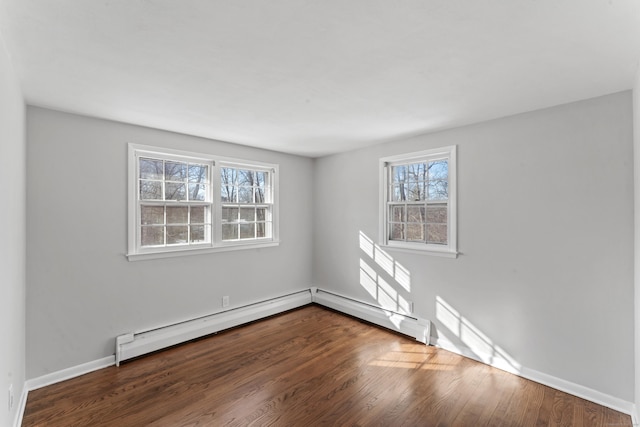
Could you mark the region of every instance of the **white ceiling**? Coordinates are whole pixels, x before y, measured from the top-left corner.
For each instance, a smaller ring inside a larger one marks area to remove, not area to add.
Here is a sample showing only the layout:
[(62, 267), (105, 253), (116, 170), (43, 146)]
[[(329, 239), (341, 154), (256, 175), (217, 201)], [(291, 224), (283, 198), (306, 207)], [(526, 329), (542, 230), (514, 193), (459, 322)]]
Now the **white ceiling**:
[(319, 156), (400, 138), (630, 89), (640, 56), (640, 0), (237, 0), (0, 0), (0, 30), (12, 57), (29, 104), (297, 154)]

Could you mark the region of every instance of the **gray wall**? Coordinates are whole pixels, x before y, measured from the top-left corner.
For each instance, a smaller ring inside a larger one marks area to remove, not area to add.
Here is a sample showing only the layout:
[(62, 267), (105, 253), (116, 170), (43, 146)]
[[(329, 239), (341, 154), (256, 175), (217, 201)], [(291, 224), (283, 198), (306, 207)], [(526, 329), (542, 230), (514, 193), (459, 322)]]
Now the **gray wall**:
[[(0, 205), (0, 277), (2, 293), (0, 300), (0, 425), (12, 425), (15, 417), (25, 378), (25, 248), (26, 164), (25, 107), (17, 79), (15, 75), (1, 35), (0, 36), (0, 181), (2, 185), (2, 201)], [(7, 392), (10, 384), (13, 384), (14, 396), (14, 406), (12, 411), (8, 411)]]
[(635, 294), (635, 395), (636, 412), (640, 415), (640, 402), (640, 66), (636, 74), (636, 78), (633, 90), (633, 112), (634, 134), (634, 197), (635, 208), (634, 215), (635, 223), (634, 232), (635, 240), (634, 238)]
[[(37, 108), (29, 107), (27, 111), (28, 123), (28, 148), (27, 377), (31, 378), (111, 355), (114, 351), (114, 337), (122, 333), (153, 327), (220, 311), (222, 295), (230, 295), (231, 307), (309, 287), (311, 279), (312, 194), (313, 160), (304, 158), (140, 127)], [(124, 256), (127, 243), (127, 146), (131, 142), (280, 164), (280, 246), (276, 247), (164, 259), (129, 262)]]
[[(598, 98), (322, 158), (316, 162), (313, 284), (362, 300), (373, 301), (359, 283), (359, 261), (371, 262), (359, 247), (359, 232), (378, 242), (378, 161), (380, 157), (458, 144), (458, 239), (460, 255), (456, 260), (390, 250), (386, 251), (411, 273), (411, 291), (395, 288), (405, 298), (414, 302), (416, 315), (434, 321), (437, 335), (449, 339), (461, 349), (470, 348), (440, 321), (435, 302), (439, 296), (482, 335), (485, 343), (510, 355), (520, 366), (576, 383), (628, 401), (634, 401), (634, 323), (632, 105), (630, 91)], [(394, 280), (373, 264), (379, 274), (392, 285)]]

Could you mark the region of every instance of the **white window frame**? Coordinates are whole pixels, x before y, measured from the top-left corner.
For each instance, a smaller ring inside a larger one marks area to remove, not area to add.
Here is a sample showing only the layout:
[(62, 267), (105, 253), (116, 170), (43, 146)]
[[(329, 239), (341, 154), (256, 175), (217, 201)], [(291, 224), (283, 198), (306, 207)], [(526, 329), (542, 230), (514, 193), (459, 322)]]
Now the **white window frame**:
[[(457, 174), (456, 145), (381, 158), (379, 164), (379, 178), (380, 198), (379, 227), (380, 245), (386, 248), (452, 258), (456, 258), (458, 254), (457, 249), (457, 184), (456, 180)], [(448, 162), (448, 184), (447, 215), (447, 244), (434, 244), (419, 242), (398, 241), (389, 239), (389, 211), (390, 199), (389, 188), (391, 177), (391, 166), (410, 163), (427, 162), (446, 158)]]
[[(129, 143), (128, 148), (128, 251), (126, 255), (129, 261), (133, 261), (151, 259), (249, 249), (279, 246), (278, 198), (279, 194), (279, 165), (180, 150)], [(211, 227), (208, 242), (185, 245), (175, 245), (159, 247), (142, 247), (140, 241), (141, 223), (141, 205), (145, 204), (139, 199), (139, 161), (140, 157), (192, 162), (196, 162), (209, 165), (209, 177), (208, 202), (196, 202), (200, 204), (209, 205)], [(221, 232), (222, 228), (222, 218), (221, 185), (220, 170), (223, 167), (243, 168), (268, 172), (270, 192), (270, 201), (264, 204), (270, 206), (269, 212), (271, 223), (271, 236), (262, 238), (223, 241)]]

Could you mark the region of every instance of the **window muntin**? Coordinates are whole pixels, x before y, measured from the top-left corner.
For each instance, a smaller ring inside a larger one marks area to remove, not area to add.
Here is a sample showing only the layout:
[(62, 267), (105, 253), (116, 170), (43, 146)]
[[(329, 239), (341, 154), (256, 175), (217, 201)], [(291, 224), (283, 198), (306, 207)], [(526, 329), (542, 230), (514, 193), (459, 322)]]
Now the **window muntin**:
[(151, 258), (155, 254), (176, 254), (201, 250), (213, 251), (252, 247), (277, 244), (276, 228), (276, 177), (277, 165), (250, 162), (166, 149), (129, 144), (129, 260)]
[(381, 159), (382, 195), (381, 230), (384, 244), (408, 249), (456, 253), (455, 171), (455, 147), (446, 147), (442, 149), (432, 150)]

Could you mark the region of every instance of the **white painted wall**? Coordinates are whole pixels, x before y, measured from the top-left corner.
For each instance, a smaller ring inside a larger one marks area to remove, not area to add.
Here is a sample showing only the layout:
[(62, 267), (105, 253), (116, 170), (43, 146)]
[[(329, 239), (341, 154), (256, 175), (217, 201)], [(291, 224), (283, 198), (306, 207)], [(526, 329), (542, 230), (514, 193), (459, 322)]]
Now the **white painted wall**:
[[(18, 81), (14, 73), (10, 58), (0, 34), (0, 181), (2, 185), (2, 200), (0, 206), (0, 293), (0, 425), (7, 426), (12, 425), (16, 416), (25, 379), (25, 275), (26, 249), (25, 244), (26, 228), (25, 212), (26, 202), (26, 167), (25, 107)], [(8, 410), (8, 387), (13, 384), (14, 401), (13, 410)]]
[[(510, 355), (514, 366), (532, 370), (596, 390), (629, 402), (634, 402), (634, 320), (632, 104), (630, 92), (625, 92), (386, 144), (316, 160), (313, 285), (363, 300), (374, 301), (360, 284), (360, 262), (364, 262), (399, 295), (415, 303), (415, 314), (433, 321), (438, 339), (448, 339), (462, 351), (495, 351)], [(403, 289), (359, 247), (360, 232), (378, 242), (378, 159), (384, 156), (458, 144), (458, 228), (460, 258), (448, 259), (390, 250), (386, 251), (410, 272), (410, 292)], [(437, 306), (438, 298), (459, 313), (456, 317)]]
[[(28, 123), (28, 178), (27, 347), (27, 377), (32, 378), (114, 354), (114, 337), (123, 333), (145, 329), (220, 311), (222, 295), (230, 295), (231, 307), (309, 287), (311, 282), (312, 184), (314, 163), (312, 159), (289, 155), (33, 107), (27, 109)], [(127, 245), (127, 146), (128, 142), (276, 163), (280, 164), (280, 246), (276, 247), (164, 259), (129, 262), (124, 256)]]

